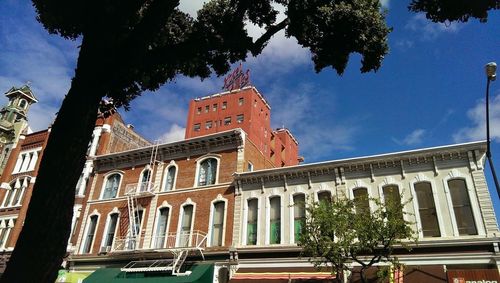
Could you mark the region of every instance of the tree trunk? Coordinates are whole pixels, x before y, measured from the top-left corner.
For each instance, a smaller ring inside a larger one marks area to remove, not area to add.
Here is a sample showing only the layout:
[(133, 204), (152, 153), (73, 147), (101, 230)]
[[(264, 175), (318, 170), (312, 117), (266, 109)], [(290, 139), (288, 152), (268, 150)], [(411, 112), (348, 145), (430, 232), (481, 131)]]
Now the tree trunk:
[(99, 58), (104, 56), (99, 50), (99, 40), (94, 40), (84, 37), (82, 43), (77, 66), (70, 90), (65, 98), (55, 121), (51, 129), (49, 138), (45, 149), (29, 206), (26, 219), (22, 230), (4, 274), (0, 279), (1, 283), (14, 282), (41, 282), (54, 283), (66, 252), (68, 240), (70, 234), (76, 184), (84, 166), (86, 150), (92, 134), (100, 100), (105, 94), (102, 87), (106, 69)]
[(362, 283), (367, 283), (367, 280), (365, 272), (366, 270), (363, 266), (360, 270), (360, 278)]

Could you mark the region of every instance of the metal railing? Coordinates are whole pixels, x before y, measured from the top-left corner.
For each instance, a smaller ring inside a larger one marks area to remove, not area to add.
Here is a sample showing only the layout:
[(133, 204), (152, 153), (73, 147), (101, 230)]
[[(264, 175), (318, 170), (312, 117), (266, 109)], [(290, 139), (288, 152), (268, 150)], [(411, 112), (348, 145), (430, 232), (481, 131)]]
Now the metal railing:
[(144, 240), (143, 244), (139, 247), (139, 238), (127, 237), (115, 237), (113, 246), (110, 252), (117, 251), (125, 251), (149, 249), (202, 249), (206, 248), (207, 242), (207, 233), (196, 230), (190, 233), (186, 232), (176, 233), (174, 232), (159, 236), (147, 237), (143, 238)]

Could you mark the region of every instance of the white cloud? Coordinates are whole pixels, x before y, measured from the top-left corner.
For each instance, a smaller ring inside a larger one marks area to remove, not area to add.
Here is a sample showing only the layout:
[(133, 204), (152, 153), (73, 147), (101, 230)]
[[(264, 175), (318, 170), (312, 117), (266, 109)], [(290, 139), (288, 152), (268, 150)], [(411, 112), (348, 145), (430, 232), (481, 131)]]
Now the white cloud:
[(406, 136), (401, 140), (395, 138), (391, 139), (398, 144), (401, 145), (405, 145), (407, 146), (420, 144), (422, 141), (426, 132), (426, 130), (422, 129), (416, 129)]
[(382, 0), (380, 1), (382, 6), (382, 7), (387, 8), (389, 7), (390, 1), (391, 0)]
[(173, 124), (168, 131), (162, 134), (158, 139), (163, 143), (173, 142), (176, 141), (183, 140), (185, 135), (185, 128), (180, 126), (176, 124)]
[[(78, 41), (68, 41), (47, 33), (35, 19), (35, 15), (32, 8), (23, 7), (21, 14), (15, 14), (16, 20), (9, 16), (0, 19), (0, 64), (0, 91), (5, 92), (13, 86), (18, 87), (30, 81), (32, 89), (39, 102), (32, 106), (29, 113), (29, 123), (31, 128), (36, 131), (46, 128), (53, 120), (55, 113), (59, 107), (62, 99), (69, 89), (78, 52)], [(0, 104), (5, 104), (7, 99), (3, 98)], [(22, 6), (14, 6), (19, 10)], [(15, 5), (21, 5), (17, 1)]]
[(427, 19), (426, 19), (425, 15), (420, 13), (415, 15), (409, 20), (405, 26), (406, 29), (414, 32), (419, 33), (422, 40), (432, 40), (436, 38), (440, 35), (446, 33), (451, 34), (456, 33), (465, 25), (462, 23), (453, 22), (449, 23), (435, 23)]
[[(457, 142), (484, 140), (486, 139), (485, 105), (484, 99), (477, 101), (475, 106), (467, 111), (467, 115), (471, 122), (472, 126), (459, 129), (453, 136), (454, 141)], [(500, 142), (500, 95), (498, 95), (490, 101), (490, 136), (491, 140), (496, 142)]]

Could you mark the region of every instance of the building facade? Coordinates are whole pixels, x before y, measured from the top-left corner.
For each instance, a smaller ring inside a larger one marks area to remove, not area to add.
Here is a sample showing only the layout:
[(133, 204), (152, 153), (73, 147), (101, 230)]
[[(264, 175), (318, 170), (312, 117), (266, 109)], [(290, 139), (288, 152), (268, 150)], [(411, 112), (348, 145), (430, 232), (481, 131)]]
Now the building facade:
[[(396, 249), (397, 256), (406, 266), (403, 274), (404, 282), (463, 282), (454, 279), (482, 282), (499, 282), (498, 271), (500, 264), (498, 227), (484, 174), (486, 142), (471, 143), (349, 159), (235, 174), (235, 205), (233, 243), (239, 254), (238, 268), (233, 277), (234, 282), (247, 281), (250, 273), (255, 283), (270, 279), (269, 268), (273, 267), (274, 273), (285, 272), (298, 275), (305, 267), (311, 267), (306, 257), (300, 257), (300, 248), (296, 244), (300, 229), (300, 223), (305, 215), (305, 209), (300, 203), (343, 197), (354, 199), (376, 198), (382, 201), (393, 191), (401, 193), (404, 201), (409, 201), (405, 207), (407, 220), (415, 223), (413, 228), (418, 237), (418, 244), (413, 246), (411, 252)], [(373, 211), (376, 204), (371, 201), (367, 206)], [(349, 282), (359, 282), (356, 277)], [(272, 282), (287, 282), (277, 280)]]

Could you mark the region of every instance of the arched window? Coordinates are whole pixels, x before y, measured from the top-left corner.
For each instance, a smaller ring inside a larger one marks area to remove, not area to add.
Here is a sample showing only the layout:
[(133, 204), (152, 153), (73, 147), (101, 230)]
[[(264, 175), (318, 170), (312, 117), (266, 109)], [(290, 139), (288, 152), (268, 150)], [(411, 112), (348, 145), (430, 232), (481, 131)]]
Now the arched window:
[(144, 192), (148, 190), (151, 177), (151, 172), (149, 169), (145, 169), (142, 173), (141, 175), (140, 182), (139, 186), (140, 186), (139, 190), (140, 192)]
[(27, 101), (24, 99), (20, 99), (19, 102), (19, 107), (25, 109), (27, 105)]
[(106, 199), (115, 198), (117, 195), (121, 179), (121, 175), (117, 173), (116, 173), (107, 177), (105, 186), (104, 191), (102, 197), (102, 199)]
[(426, 237), (440, 237), (440, 233), (436, 210), (431, 184), (428, 182), (419, 182), (414, 185), (417, 200), (418, 204), (418, 208), (422, 230), (423, 236)]
[(98, 215), (93, 215), (90, 217), (90, 221), (88, 225), (87, 232), (87, 233), (84, 240), (84, 246), (82, 252), (85, 253), (90, 253), (92, 246), (96, 229), (98, 217)]
[(163, 248), (165, 244), (166, 238), (167, 228), (170, 209), (168, 207), (164, 207), (159, 210), (158, 220), (157, 221), (155, 238), (154, 247), (157, 248)]
[(368, 192), (367, 188), (356, 188), (354, 189), (353, 190), (353, 194), (354, 202), (356, 213), (361, 214), (369, 213), (370, 212), (369, 203)]
[(221, 201), (220, 201), (213, 203), (213, 210), (212, 229), (211, 242), (211, 246), (222, 246), (223, 244), (223, 240), (224, 220), (225, 202)]
[(278, 195), (274, 197), (270, 198), (270, 223), (269, 236), (270, 244), (280, 244), (281, 242), (281, 199)]
[(293, 201), (294, 205), (293, 209), (294, 213), (294, 238), (296, 244), (300, 239), (300, 236), (304, 227), (305, 221), (305, 195), (303, 194), (298, 194), (293, 196)]
[(193, 213), (194, 208), (193, 205), (184, 205), (183, 210), (180, 231), (178, 246), (182, 247), (186, 247), (190, 246), (191, 234), (192, 227)]
[(318, 202), (331, 202), (332, 198), (332, 196), (330, 191), (320, 191), (322, 192), (318, 192)]
[(254, 198), (255, 199), (249, 199), (247, 205), (248, 205), (247, 224), (247, 231), (246, 244), (249, 245), (256, 245), (257, 241), (258, 208), (258, 200)]
[(114, 241), (116, 229), (117, 227), (119, 213), (114, 213), (109, 215), (107, 226), (106, 235), (105, 233), (104, 247), (112, 247)]
[(202, 161), (199, 166), (198, 185), (199, 186), (211, 185), (216, 183), (217, 165), (217, 159), (213, 158), (209, 158)]
[[(401, 203), (401, 196), (399, 192), (399, 189), (397, 185), (387, 185), (382, 188), (383, 192), (384, 199), (386, 206), (386, 208), (390, 209), (392, 207), (399, 207)], [(403, 218), (403, 212), (401, 209), (398, 213), (400, 218)]]
[(167, 169), (165, 183), (164, 190), (167, 191), (174, 189), (175, 178), (176, 174), (176, 167), (174, 166), (169, 166)]
[(454, 212), (459, 235), (477, 235), (477, 229), (474, 220), (474, 218), (470, 200), (465, 180), (461, 179), (454, 179), (448, 181), (448, 185), (453, 205)]

